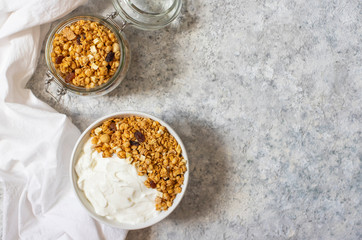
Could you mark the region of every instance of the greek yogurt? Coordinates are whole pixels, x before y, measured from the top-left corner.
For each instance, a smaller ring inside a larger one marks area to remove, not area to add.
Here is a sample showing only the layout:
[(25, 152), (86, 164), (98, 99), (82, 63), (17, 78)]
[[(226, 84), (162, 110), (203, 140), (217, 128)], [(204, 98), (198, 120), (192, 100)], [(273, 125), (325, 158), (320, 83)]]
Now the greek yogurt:
[(115, 154), (109, 158), (103, 158), (101, 154), (92, 148), (91, 138), (85, 144), (81, 155), (75, 167), (78, 178), (77, 185), (84, 193), (86, 197), (93, 206), (96, 213), (108, 219), (115, 220), (121, 223), (130, 224), (136, 224), (144, 222), (160, 214), (155, 208), (155, 200), (159, 193), (154, 189), (148, 188), (143, 184), (147, 177), (138, 175), (136, 168), (125, 159), (121, 159)]

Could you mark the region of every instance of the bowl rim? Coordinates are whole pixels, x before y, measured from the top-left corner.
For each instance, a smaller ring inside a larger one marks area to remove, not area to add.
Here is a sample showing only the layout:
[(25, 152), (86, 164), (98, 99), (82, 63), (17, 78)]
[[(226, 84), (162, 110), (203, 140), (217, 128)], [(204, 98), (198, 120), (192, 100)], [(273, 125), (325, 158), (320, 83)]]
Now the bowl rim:
[[(143, 112), (135, 111), (122, 111), (118, 112), (115, 112), (99, 118), (90, 124), (82, 133), (78, 139), (73, 149), (70, 160), (70, 178), (72, 189), (78, 200), (82, 206), (88, 213), (92, 218), (100, 222), (112, 227), (129, 230), (135, 230), (145, 228), (155, 224), (166, 218), (168, 216), (174, 211), (181, 201), (186, 191), (189, 179), (189, 161), (185, 147), (181, 139), (169, 124), (158, 118), (152, 115)], [(78, 188), (77, 181), (78, 177), (75, 171), (75, 165), (77, 160), (76, 155), (80, 153), (84, 143), (85, 139), (89, 138), (90, 131), (108, 119), (118, 117), (127, 117), (130, 116), (137, 116), (142, 117), (149, 118), (155, 121), (158, 121), (161, 125), (165, 126), (172, 136), (176, 139), (178, 143), (181, 147), (183, 156), (186, 161), (187, 170), (184, 175), (184, 182), (182, 186), (182, 192), (177, 195), (171, 207), (167, 211), (163, 211), (159, 213), (156, 217), (150, 219), (143, 223), (133, 224), (128, 224), (116, 222), (115, 220), (110, 220), (95, 213), (93, 207), (84, 195), (83, 191)], [(88, 208), (84, 202), (88, 202)]]

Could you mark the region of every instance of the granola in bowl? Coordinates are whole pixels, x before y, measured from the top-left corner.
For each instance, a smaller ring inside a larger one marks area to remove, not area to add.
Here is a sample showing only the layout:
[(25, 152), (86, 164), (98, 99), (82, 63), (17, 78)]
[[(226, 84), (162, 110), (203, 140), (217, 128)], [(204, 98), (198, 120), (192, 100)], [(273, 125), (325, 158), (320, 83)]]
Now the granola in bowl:
[(79, 139), (73, 151), (72, 157), (71, 172), (73, 187), (78, 198), (90, 215), (101, 222), (124, 229), (139, 229), (150, 226), (162, 220), (174, 210), (180, 202), (185, 192), (189, 176), (189, 165), (186, 150), (181, 140), (174, 130), (166, 123), (156, 117), (143, 113), (131, 111), (112, 114), (96, 121), (88, 127)]
[(140, 176), (147, 175), (147, 180), (143, 183), (149, 188), (155, 188), (163, 195), (156, 198), (156, 210), (166, 210), (172, 206), (173, 201), (178, 193), (181, 193), (184, 179), (184, 174), (187, 170), (186, 161), (183, 157), (181, 147), (173, 136), (169, 133), (167, 129), (158, 122), (148, 118), (131, 116), (122, 118), (113, 118), (106, 121), (100, 126), (92, 130), (91, 135), (95, 150), (103, 153), (103, 157), (110, 157), (115, 154), (122, 159), (127, 159), (127, 161), (135, 166)]

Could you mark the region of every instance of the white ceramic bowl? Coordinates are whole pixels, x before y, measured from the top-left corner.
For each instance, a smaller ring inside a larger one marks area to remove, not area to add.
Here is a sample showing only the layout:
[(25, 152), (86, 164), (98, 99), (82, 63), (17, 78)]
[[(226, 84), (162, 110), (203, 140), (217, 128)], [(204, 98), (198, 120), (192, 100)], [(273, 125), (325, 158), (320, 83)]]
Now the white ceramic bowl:
[[(167, 217), (177, 206), (180, 202), (185, 192), (188, 183), (189, 175), (189, 164), (186, 150), (180, 138), (174, 130), (166, 123), (162, 120), (148, 114), (132, 111), (125, 111), (123, 112), (117, 112), (101, 118), (97, 120), (88, 127), (82, 134), (79, 138), (73, 150), (71, 158), (70, 171), (71, 180), (74, 191), (81, 204), (92, 217), (102, 223), (118, 228), (132, 230), (145, 228), (157, 223)], [(135, 224), (126, 224), (120, 223), (114, 220), (110, 220), (97, 214), (91, 204), (87, 199), (83, 191), (78, 188), (77, 181), (78, 177), (75, 171), (75, 166), (80, 155), (82, 151), (83, 146), (90, 137), (90, 133), (92, 129), (99, 126), (108, 119), (118, 117), (127, 117), (130, 116), (136, 116), (148, 118), (158, 121), (161, 125), (165, 126), (169, 132), (173, 135), (181, 147), (182, 149), (182, 154), (186, 162), (187, 171), (184, 175), (184, 182), (182, 186), (182, 192), (178, 194), (174, 200), (173, 205), (166, 211), (162, 211), (158, 216), (154, 217), (143, 223)]]

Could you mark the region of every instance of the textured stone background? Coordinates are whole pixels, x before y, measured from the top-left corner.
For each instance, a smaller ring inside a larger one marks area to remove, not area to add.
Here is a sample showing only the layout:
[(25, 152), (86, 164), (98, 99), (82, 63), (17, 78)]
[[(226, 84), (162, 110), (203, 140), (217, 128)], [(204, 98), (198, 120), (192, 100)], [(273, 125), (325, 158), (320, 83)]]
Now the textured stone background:
[[(132, 63), (127, 77), (116, 90), (104, 97), (93, 98), (65, 97), (57, 104), (44, 91), (44, 75), (46, 68), (44, 58), (40, 57), (38, 70), (27, 85), (35, 94), (57, 110), (68, 115), (82, 131), (92, 122), (103, 115), (122, 110), (139, 110), (158, 116), (174, 127), (184, 141), (189, 154), (191, 177), (187, 192), (179, 207), (167, 219), (147, 229), (129, 232), (128, 239), (362, 239), (361, 174), (362, 148), (362, 2), (357, 0), (284, 0), (196, 1), (185, 0), (181, 17), (171, 26), (161, 30), (148, 32), (130, 28), (125, 29), (132, 51)], [(90, 1), (87, 5), (75, 11), (79, 13), (84, 11), (102, 13), (113, 11), (110, 1)]]

